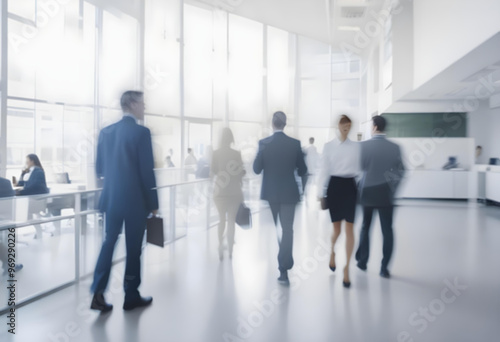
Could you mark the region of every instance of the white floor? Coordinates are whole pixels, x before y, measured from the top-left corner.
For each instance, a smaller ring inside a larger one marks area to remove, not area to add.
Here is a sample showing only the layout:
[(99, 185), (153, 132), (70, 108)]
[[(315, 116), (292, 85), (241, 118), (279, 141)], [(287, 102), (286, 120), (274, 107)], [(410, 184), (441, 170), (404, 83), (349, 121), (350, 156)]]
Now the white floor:
[[(163, 249), (150, 246), (145, 251), (142, 294), (154, 296), (153, 306), (140, 310), (125, 313), (121, 308), (123, 264), (115, 266), (107, 298), (116, 306), (111, 314), (101, 315), (88, 310), (90, 279), (17, 310), (17, 333), (14, 337), (7, 333), (6, 316), (0, 317), (0, 341), (52, 342), (95, 341), (201, 342), (244, 341), (258, 342), (405, 341), (443, 342), (448, 341), (498, 341), (500, 333), (500, 208), (464, 202), (424, 201), (405, 201), (397, 208), (395, 221), (396, 247), (391, 270), (394, 277), (389, 281), (378, 276), (381, 257), (381, 235), (378, 218), (372, 230), (371, 256), (367, 272), (360, 272), (352, 262), (351, 273), (352, 289), (342, 288), (342, 266), (345, 262), (343, 235), (337, 244), (337, 274), (328, 269), (328, 252), (331, 227), (326, 212), (318, 212), (314, 202), (298, 206), (296, 219), (293, 278), (291, 288), (284, 288), (277, 284), (277, 249), (276, 232), (267, 209), (254, 217), (254, 229), (247, 231), (238, 229), (233, 260), (218, 261), (216, 229), (189, 232), (187, 237)], [(459, 289), (445, 290), (453, 282), (459, 283)], [(358, 239), (361, 220), (358, 216), (356, 233)]]

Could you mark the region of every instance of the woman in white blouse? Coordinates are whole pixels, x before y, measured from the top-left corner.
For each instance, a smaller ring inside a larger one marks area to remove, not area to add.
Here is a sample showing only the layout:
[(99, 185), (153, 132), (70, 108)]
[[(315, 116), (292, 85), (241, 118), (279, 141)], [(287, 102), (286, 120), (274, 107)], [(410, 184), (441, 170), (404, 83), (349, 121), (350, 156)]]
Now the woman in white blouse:
[(323, 152), (322, 170), (320, 175), (319, 194), (320, 198), (325, 199), (333, 223), (334, 233), (332, 239), (332, 252), (329, 266), (332, 271), (336, 270), (335, 255), (335, 244), (341, 232), (342, 221), (345, 221), (346, 243), (346, 253), (347, 261), (344, 270), (344, 274), (343, 283), (344, 287), (349, 288), (351, 284), (349, 276), (349, 268), (354, 246), (354, 237), (353, 226), (354, 222), (357, 198), (357, 187), (355, 178), (360, 174), (360, 151), (358, 143), (351, 141), (348, 137), (352, 124), (351, 119), (346, 115), (342, 115), (339, 121), (339, 129), (340, 133), (339, 137), (325, 144)]

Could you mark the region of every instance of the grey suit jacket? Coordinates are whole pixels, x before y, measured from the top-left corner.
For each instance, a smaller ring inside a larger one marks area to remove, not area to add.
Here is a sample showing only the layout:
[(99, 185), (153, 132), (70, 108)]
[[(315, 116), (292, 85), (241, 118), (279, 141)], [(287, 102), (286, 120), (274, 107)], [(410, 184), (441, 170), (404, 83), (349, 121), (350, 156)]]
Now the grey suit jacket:
[(361, 204), (365, 206), (381, 207), (384, 206), (392, 206), (394, 202), (394, 195), (401, 182), (405, 172), (400, 146), (388, 140), (382, 135), (378, 135), (370, 140), (361, 143), (361, 158), (362, 178), (360, 184), (360, 194)]

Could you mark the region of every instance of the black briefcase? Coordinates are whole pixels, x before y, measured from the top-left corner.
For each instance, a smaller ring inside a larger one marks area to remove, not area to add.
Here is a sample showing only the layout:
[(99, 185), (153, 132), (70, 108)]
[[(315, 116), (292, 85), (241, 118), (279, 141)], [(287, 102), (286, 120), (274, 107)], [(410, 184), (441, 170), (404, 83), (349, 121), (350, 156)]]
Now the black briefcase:
[(252, 221), (251, 210), (243, 203), (242, 202), (238, 210), (236, 218), (236, 222), (241, 228), (246, 229), (251, 229), (252, 227)]
[(164, 247), (164, 237), (163, 222), (163, 218), (155, 216), (153, 216), (147, 219), (147, 242), (162, 248)]

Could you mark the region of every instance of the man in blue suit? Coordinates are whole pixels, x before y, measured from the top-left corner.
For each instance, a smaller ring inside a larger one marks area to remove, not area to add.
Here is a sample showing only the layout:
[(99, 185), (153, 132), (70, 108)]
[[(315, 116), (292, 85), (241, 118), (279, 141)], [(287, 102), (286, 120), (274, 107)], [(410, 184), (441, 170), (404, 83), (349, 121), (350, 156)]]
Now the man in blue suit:
[(277, 225), (278, 216), (282, 229), (282, 238), (280, 242), (278, 258), (280, 275), (278, 282), (285, 284), (289, 284), (288, 272), (293, 266), (293, 227), (296, 204), (300, 201), (299, 189), (295, 177), (295, 171), (298, 170), (298, 175), (302, 177), (307, 173), (307, 169), (300, 141), (289, 137), (283, 132), (287, 119), (283, 112), (276, 112), (273, 116), (272, 123), (274, 131), (273, 135), (260, 141), (258, 153), (253, 165), (254, 173), (259, 174), (263, 171), (263, 178), (261, 194), (261, 199), (269, 202), (275, 224)]
[(157, 214), (158, 201), (154, 171), (154, 163), (150, 130), (138, 124), (137, 120), (143, 120), (145, 108), (143, 92), (127, 91), (122, 95), (121, 106), (124, 113), (122, 120), (103, 129), (100, 133), (97, 150), (96, 170), (98, 178), (103, 178), (103, 189), (99, 205), (100, 210), (105, 213), (106, 229), (106, 236), (97, 263), (94, 275), (94, 279), (91, 289), (94, 295), (90, 308), (104, 312), (112, 310), (112, 305), (106, 303), (103, 294), (106, 290), (111, 270), (113, 253), (116, 242), (124, 223), (125, 231), (127, 256), (124, 282), (125, 298), (123, 309), (130, 310), (137, 307), (146, 306), (152, 303), (152, 297), (141, 297), (138, 290), (141, 280), (141, 252), (147, 217), (150, 213)]

